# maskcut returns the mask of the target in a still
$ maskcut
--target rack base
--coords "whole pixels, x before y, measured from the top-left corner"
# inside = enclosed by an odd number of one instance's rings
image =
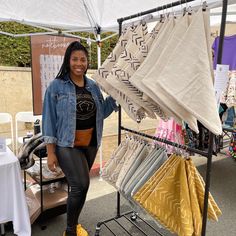
[[[101,222],[98,222],[96,227],[95,236],[100,236],[100,232],[101,228],[103,225],[108,229],[111,234],[112,235],[116,236],[117,234],[106,224],[113,221],[127,233],[127,235],[132,235],[123,225],[119,223],[118,219],[122,218],[122,217],[124,218],[130,223],[137,228],[137,229],[141,234],[146,236],[151,235],[146,233],[145,232],[136,222],[137,218],[138,219],[145,223],[152,231],[156,233],[156,235],[164,236],[163,234],[146,221],[139,216],[138,213],[137,213],[133,211],[129,211],[129,212],[124,213],[115,217],[111,218]],[[152,235],[154,235],[153,233]]]

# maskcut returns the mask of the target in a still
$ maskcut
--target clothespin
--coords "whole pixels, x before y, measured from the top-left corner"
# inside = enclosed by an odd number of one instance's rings
[[[208,2],[204,1],[202,6],[202,10],[205,11],[206,11],[207,7],[207,3]]]
[[[187,10],[188,14],[188,15],[192,15],[193,11],[191,6],[189,6]]]
[[[144,24],[146,22],[148,22],[153,19],[153,15],[151,14],[149,14],[145,16],[141,19],[141,23]]]
[[[163,23],[164,22],[164,18],[165,18],[163,14],[160,14],[160,23]]]

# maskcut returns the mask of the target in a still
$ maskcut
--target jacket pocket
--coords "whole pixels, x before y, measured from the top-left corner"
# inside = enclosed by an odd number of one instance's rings
[[[64,113],[68,108],[68,104],[69,98],[68,94],[57,94],[57,109],[58,107],[57,111]]]

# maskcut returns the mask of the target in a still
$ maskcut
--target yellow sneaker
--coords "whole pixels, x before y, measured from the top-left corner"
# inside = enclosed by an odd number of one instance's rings
[[[82,224],[78,224],[77,227],[77,236],[89,236],[87,232],[81,225]]]

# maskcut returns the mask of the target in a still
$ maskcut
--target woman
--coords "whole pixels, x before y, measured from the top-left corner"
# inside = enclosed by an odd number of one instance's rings
[[[98,86],[93,80],[89,79],[85,76],[88,66],[88,52],[84,46],[76,41],[70,44],[66,50],[63,63],[57,76],[46,90],[43,108],[43,131],[44,139],[47,144],[48,166],[51,171],[56,171],[56,167],[59,165],[63,171],[67,179],[70,189],[67,201],[67,226],[64,236],[89,235],[81,225],[77,225],[79,216],[85,202],[90,180],[89,177],[89,172],[94,162],[98,148],[101,142],[103,126],[103,120],[118,108],[114,99],[109,96],[104,100],[101,92]]]

